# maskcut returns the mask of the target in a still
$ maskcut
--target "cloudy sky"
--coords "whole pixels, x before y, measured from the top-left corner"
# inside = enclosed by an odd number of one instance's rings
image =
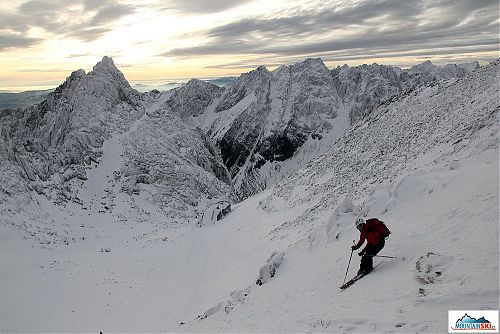
[[[263,64],[270,68],[299,61],[307,57],[321,57],[330,68],[346,63],[352,65],[375,62],[406,67],[430,59],[437,64],[478,60],[483,63],[499,57],[499,0],[361,0],[357,1],[337,0],[148,0],[11,0],[0,2],[0,90],[19,90],[54,87],[74,70],[81,68],[88,70],[105,55],[111,56],[130,81],[150,80],[157,83],[194,77],[202,78],[240,74]]]

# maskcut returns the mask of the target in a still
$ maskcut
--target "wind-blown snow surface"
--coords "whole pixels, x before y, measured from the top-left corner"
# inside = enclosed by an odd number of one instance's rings
[[[234,211],[216,224],[199,228],[193,225],[174,225],[151,205],[143,193],[132,201],[123,193],[114,193],[112,173],[121,162],[115,146],[123,142],[117,136],[105,141],[100,164],[88,176],[80,193],[81,199],[96,205],[85,209],[76,203],[64,207],[55,205],[36,193],[32,194],[53,220],[52,229],[72,238],[65,243],[38,243],[14,226],[0,224],[0,331],[133,332],[171,331],[200,332],[299,332],[303,331],[354,332],[447,332],[447,309],[498,309],[498,199],[498,157],[499,61],[458,80],[417,91],[395,102],[376,109],[372,115],[352,129],[325,154],[273,187],[234,206]],[[352,223],[359,215],[383,219],[393,232],[381,254],[406,257],[406,261],[386,260],[374,272],[344,292],[338,289],[344,278],[352,241],[359,236]],[[348,275],[353,276],[360,262],[355,254]],[[112,213],[102,207],[110,198],[115,206]],[[262,275],[266,277],[263,285],[255,284]],[[132,126],[129,131],[140,131]]]

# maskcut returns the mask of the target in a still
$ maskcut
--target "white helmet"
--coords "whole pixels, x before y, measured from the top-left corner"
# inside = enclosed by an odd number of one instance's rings
[[[366,222],[362,219],[364,218],[359,217],[361,218],[358,218],[355,222],[356,228],[357,228]]]

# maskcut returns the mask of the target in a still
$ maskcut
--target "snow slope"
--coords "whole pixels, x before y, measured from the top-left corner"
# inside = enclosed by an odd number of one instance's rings
[[[376,258],[374,263],[383,263],[371,274],[344,291],[337,289],[343,281],[349,257],[352,240],[358,238],[358,233],[352,226],[356,216],[354,212],[341,213],[334,221],[345,225],[338,240],[329,236],[326,228],[290,248],[284,248],[285,259],[275,278],[261,287],[253,285],[247,298],[228,312],[223,310],[203,320],[198,320],[190,324],[186,331],[215,332],[325,332],[447,332],[447,309],[498,309],[498,154],[495,149],[490,149],[471,159],[460,160],[459,167],[452,169],[445,163],[421,168],[384,188],[377,188],[371,198],[372,204],[367,211],[367,216],[380,218],[387,223],[393,232],[381,254],[404,257],[408,260]],[[415,266],[420,257],[426,257],[429,252],[435,254],[428,263],[435,264],[430,273],[438,272],[442,273],[434,283],[425,283]],[[360,264],[355,253],[348,276],[352,278]],[[390,210],[383,213],[388,197],[388,192],[392,193]],[[264,221],[252,228],[256,230],[265,229]],[[247,285],[253,284],[249,279]]]
[[[352,225],[354,212],[341,213],[337,221],[346,225],[340,239],[329,238],[326,226],[314,236],[289,246],[295,237],[276,237],[273,232],[281,223],[298,215],[303,207],[290,211],[277,207],[274,213],[263,211],[267,192],[252,198],[237,206],[234,212],[218,224],[204,228],[184,227],[155,230],[147,223],[132,225],[125,221],[109,221],[109,217],[73,217],[72,225],[84,225],[81,230],[87,241],[51,250],[35,248],[18,237],[17,230],[2,226],[1,261],[2,301],[0,311],[2,331],[47,331],[122,332],[126,331],[277,332],[319,331],[340,332],[445,332],[447,309],[468,309],[497,308],[498,302],[498,153],[494,148],[454,164],[452,170],[447,162],[419,169],[389,186],[393,194],[391,210],[383,214],[379,211],[386,205],[388,189],[383,187],[374,192],[368,216],[377,216],[388,223],[393,233],[383,253],[388,255],[405,256],[408,261],[388,260],[369,276],[342,293],[338,288],[344,277],[351,241],[358,236]],[[429,252],[442,255],[444,259],[438,270],[444,273],[436,284],[426,284],[417,279],[416,260]],[[259,269],[275,249],[285,251],[284,262],[273,279],[261,286],[255,285]],[[212,307],[231,299],[229,292],[248,289],[248,296],[241,302],[233,301],[228,313],[223,309],[203,320],[194,320]],[[354,256],[349,276],[355,273],[360,260]]]
[[[499,230],[498,161],[499,61],[448,86],[424,89],[391,105],[377,109],[371,117],[354,128],[324,156],[251,201],[241,203],[278,219],[272,221],[248,219],[254,230],[268,229],[267,241],[283,251],[285,259],[274,280],[260,287],[253,285],[244,298],[228,298],[219,312],[209,309],[207,318],[190,323],[187,331],[205,331],[296,332],[300,331],[359,332],[447,332],[447,309],[498,309],[498,234]],[[377,258],[382,264],[371,274],[344,292],[337,289],[343,280],[353,240],[359,237],[352,223],[359,216],[378,217],[387,223],[393,232],[382,254],[405,257],[406,261]],[[353,276],[360,262],[357,256],[349,273]]]
[[[29,237],[17,226],[2,222],[0,229],[0,331],[39,332],[303,332],[446,332],[448,309],[498,309],[499,157],[498,153],[499,61],[458,80],[419,90],[393,103],[377,108],[371,116],[358,124],[321,156],[273,187],[232,207],[234,211],[216,224],[203,226],[177,224],[152,206],[144,190],[134,197],[121,192],[113,196],[113,210],[103,210],[100,200],[93,209],[74,203],[57,205],[33,191],[29,193],[49,217],[50,231],[61,236],[63,242],[43,242]],[[378,217],[387,223],[393,233],[381,254],[403,256],[408,260],[386,260],[374,272],[344,292],[338,289],[344,278],[352,242],[359,235],[352,224],[357,216]],[[84,182],[82,197],[86,202],[108,196],[106,184],[123,160],[118,154],[127,144],[113,136],[105,141],[100,162]],[[360,260],[354,255],[349,274],[354,275]],[[135,133],[146,120],[140,120],[129,130]],[[267,276],[264,285],[255,284],[261,276]]]

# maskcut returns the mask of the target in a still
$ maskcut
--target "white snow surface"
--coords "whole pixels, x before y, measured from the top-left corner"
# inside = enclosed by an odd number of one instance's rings
[[[28,237],[26,230],[19,229],[23,216],[15,225],[0,219],[0,332],[7,332],[433,332],[447,332],[447,311],[453,309],[498,309],[499,283],[499,155],[498,151],[499,61],[492,65],[475,71],[463,78],[415,92],[393,103],[377,108],[370,117],[358,123],[323,154],[274,186],[234,206],[232,212],[219,222],[205,226],[174,224],[152,205],[145,190],[135,197],[112,191],[117,188],[109,178],[122,164],[123,138],[116,134],[105,141],[100,162],[87,176],[80,193],[83,203],[112,199],[113,210],[102,210],[77,204],[57,205],[31,190],[29,194],[39,205],[25,208],[25,225],[40,209],[46,216],[52,232],[65,237],[65,243]],[[345,291],[338,290],[346,272],[352,241],[360,236],[353,224],[358,216],[377,217],[387,223],[392,233],[380,255],[403,257],[407,260],[378,258],[373,262],[381,264],[373,272]],[[277,267],[262,285],[255,284],[265,266]],[[359,265],[359,258],[355,253],[347,277],[353,277]],[[147,119],[138,124],[129,131],[137,133]]]

